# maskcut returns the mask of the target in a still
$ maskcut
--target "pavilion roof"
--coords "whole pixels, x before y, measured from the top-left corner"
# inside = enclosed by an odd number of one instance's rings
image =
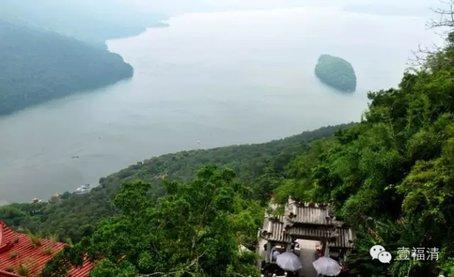
[[[25,275],[32,277],[40,275],[46,264],[49,261],[58,253],[63,250],[66,245],[61,242],[57,242],[47,239],[42,239],[34,238],[28,235],[15,231],[7,226],[7,225],[0,220],[0,277],[9,277]],[[77,267],[70,269],[69,276],[74,277],[83,277],[88,276],[90,271],[93,267],[93,264],[88,260],[83,263],[82,267]]]
[[[355,237],[353,231],[341,221],[335,219],[329,205],[314,203],[301,203],[290,198],[284,207],[284,215],[275,215],[268,213],[265,214],[265,219],[262,228],[259,233],[261,237],[269,241],[282,242],[289,243],[298,238],[303,238],[317,240],[326,240],[329,247],[352,248]],[[277,209],[278,205],[272,203],[272,208]]]

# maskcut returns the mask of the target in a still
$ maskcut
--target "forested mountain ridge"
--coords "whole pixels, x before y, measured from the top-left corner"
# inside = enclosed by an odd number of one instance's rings
[[[164,192],[163,181],[167,180],[180,181],[187,181],[195,177],[199,168],[206,164],[210,164],[232,168],[242,182],[248,183],[251,191],[254,191],[254,198],[266,202],[271,192],[278,185],[275,181],[275,172],[282,172],[286,164],[305,149],[310,141],[330,136],[342,128],[346,128],[352,124],[346,124],[330,127],[326,127],[311,131],[307,131],[295,136],[260,144],[230,146],[211,149],[186,151],[164,155],[140,162],[109,176],[100,179],[100,186],[93,188],[88,194],[80,195],[66,192],[58,199],[53,199],[48,203],[18,203],[0,207],[0,218],[12,226],[21,229],[26,229],[45,236],[56,235],[63,240],[69,239],[75,242],[79,241],[83,236],[91,232],[101,219],[114,215],[116,211],[111,202],[123,183],[136,181],[140,180],[152,184],[150,193],[156,196],[161,196]]]
[[[132,76],[133,70],[131,66],[125,63],[119,55],[111,53],[106,50],[89,46],[82,42],[53,33],[37,30],[0,21],[0,59],[2,63],[0,70],[0,114],[5,114],[13,112],[28,106],[81,91],[98,88]]]

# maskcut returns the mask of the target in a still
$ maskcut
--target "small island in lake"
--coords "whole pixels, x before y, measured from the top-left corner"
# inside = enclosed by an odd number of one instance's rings
[[[315,73],[318,78],[324,83],[339,90],[347,92],[352,92],[356,90],[356,83],[357,79],[353,68],[351,64],[345,60],[341,58],[333,56],[327,55],[323,55],[319,57],[318,62],[315,68]]]

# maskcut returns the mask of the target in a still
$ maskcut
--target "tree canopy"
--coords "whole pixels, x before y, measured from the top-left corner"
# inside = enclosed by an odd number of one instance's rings
[[[65,259],[71,260],[73,256],[73,249],[83,249],[82,256],[87,252],[92,259],[101,261],[90,276],[133,276],[138,273],[152,273],[163,276],[247,276],[257,275],[255,264],[255,257],[252,251],[240,251],[240,244],[254,249],[255,238],[263,213],[257,201],[244,199],[241,189],[242,185],[234,181],[235,174],[230,170],[220,169],[213,166],[208,166],[201,169],[194,180],[186,183],[172,182],[165,182],[165,195],[157,200],[149,195],[151,185],[141,182],[124,183],[114,200],[114,204],[120,210],[120,214],[102,222],[91,235],[80,242],[76,247],[69,249],[48,266],[44,276],[60,276],[61,272],[54,270],[68,264]]]

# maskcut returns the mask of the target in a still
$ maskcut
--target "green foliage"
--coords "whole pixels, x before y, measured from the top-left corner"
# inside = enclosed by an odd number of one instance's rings
[[[98,223],[103,219],[115,215],[118,211],[113,204],[114,198],[122,184],[140,181],[147,184],[151,184],[150,197],[155,199],[165,193],[163,181],[187,181],[193,179],[198,169],[206,164],[212,164],[233,169],[243,185],[238,190],[248,197],[266,203],[271,195],[272,190],[277,187],[281,179],[285,165],[306,148],[307,143],[313,140],[331,135],[336,131],[350,125],[339,125],[332,127],[326,127],[284,139],[261,144],[233,146],[202,150],[185,151],[173,154],[169,154],[147,160],[142,163],[138,163],[100,180],[100,186],[93,188],[89,193],[82,195],[67,193],[62,194],[61,197],[47,203],[21,204],[16,204],[0,207],[0,218],[13,227],[26,229],[43,236],[56,234],[60,240],[70,240],[76,243],[80,241],[83,237],[91,234]]]
[[[351,92],[355,91],[356,87],[356,76],[353,68],[351,64],[345,60],[341,58],[333,56],[327,55],[323,55],[319,57],[318,62],[315,68],[315,73],[318,78],[323,82],[333,87],[342,91],[346,91]]]
[[[101,87],[132,76],[133,70],[131,66],[125,63],[119,55],[111,53],[106,50],[89,46],[81,42],[52,33],[27,28],[0,21],[0,58],[2,65],[0,69],[0,114],[7,114],[34,104],[41,103],[48,100],[68,95],[77,92]]]
[[[17,273],[21,276],[29,276],[30,269],[29,269],[27,265],[23,264],[20,264],[17,269]]]
[[[288,165],[286,178],[276,190],[279,199],[286,199],[290,194],[305,201],[324,201],[332,203],[339,217],[352,225],[358,236],[357,247],[349,259],[349,265],[355,275],[386,274],[397,276],[432,276],[441,271],[452,272],[454,211],[454,48],[451,41],[446,48],[430,56],[423,67],[405,75],[398,89],[370,93],[371,105],[362,123],[348,129],[339,131],[334,138],[317,141],[307,150]],[[441,253],[438,263],[427,261],[394,261],[390,267],[371,262],[367,251],[373,244],[382,244],[387,250],[394,251],[399,247],[440,247]]]
[[[132,277],[137,276],[137,274],[136,270],[132,264],[125,262],[123,262],[119,264],[115,264],[111,261],[107,259],[105,259],[100,262],[90,273],[90,277]]]
[[[101,261],[92,272],[91,276],[133,276],[137,273],[153,273],[157,275],[167,275],[184,276],[188,275],[205,276],[244,276],[248,274],[256,275],[255,258],[247,253],[241,253],[238,246],[249,243],[252,247],[263,213],[257,202],[252,200],[245,200],[243,195],[235,189],[241,186],[235,182],[233,171],[210,166],[201,169],[194,180],[186,183],[170,182],[165,184],[167,193],[155,201],[149,195],[150,186],[140,182],[124,184],[115,198],[114,202],[120,213],[116,216],[103,221],[91,235],[63,254],[63,259],[57,259],[48,265],[48,271],[57,264],[64,266],[70,264],[73,259],[70,251],[79,251],[79,258],[86,252],[92,259]]]

